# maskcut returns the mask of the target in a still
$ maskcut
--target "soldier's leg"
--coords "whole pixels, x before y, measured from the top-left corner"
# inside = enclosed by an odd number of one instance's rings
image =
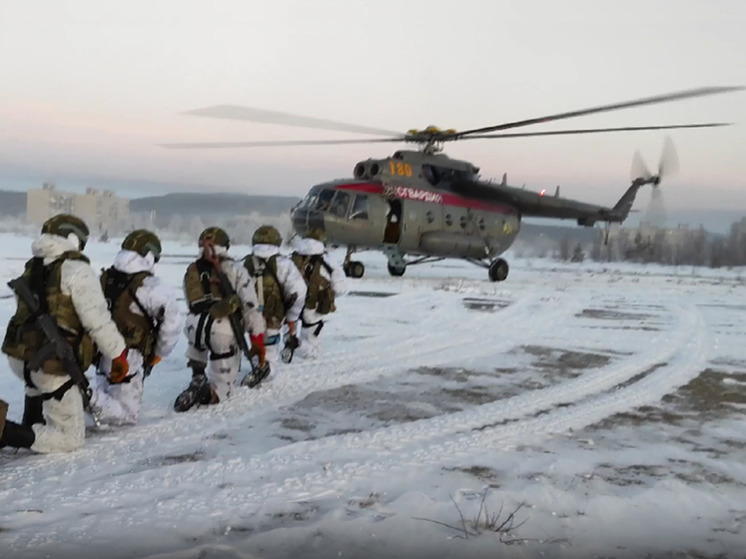
[[[301,356],[306,358],[313,359],[317,358],[319,354],[320,344],[319,338],[324,324],[323,317],[314,310],[304,310],[302,315],[301,340],[301,344],[299,348]]]
[[[85,418],[81,394],[78,388],[73,385],[68,389],[64,390],[65,386],[70,384],[68,376],[49,375],[38,371],[31,372],[31,378],[34,384],[42,394],[56,394],[43,402],[43,411],[45,424],[37,423],[32,428],[36,438],[30,448],[36,452],[47,453],[73,451],[83,446],[85,437]]]
[[[187,315],[184,331],[187,337],[188,344],[186,355],[192,374],[189,386],[178,396],[174,404],[175,411],[180,412],[188,410],[196,404],[209,405],[211,398],[211,392],[206,373],[208,358],[208,351],[205,336],[206,315],[196,315],[191,313]]]
[[[24,412],[22,422],[23,425],[30,426],[36,423],[44,423],[43,412],[43,401],[41,397],[37,396],[33,396],[25,395]]]
[[[282,339],[280,330],[269,329],[265,331],[265,354],[266,362],[269,363],[272,376],[276,375],[280,368],[282,361],[281,362]]]
[[[235,386],[239,371],[241,356],[229,321],[225,319],[218,319],[211,323],[208,330],[209,334],[209,346],[210,350],[208,372],[208,377],[214,393],[213,403],[224,401],[228,399]]]

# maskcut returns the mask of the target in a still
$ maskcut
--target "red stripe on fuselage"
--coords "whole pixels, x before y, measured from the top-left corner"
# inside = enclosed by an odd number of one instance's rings
[[[460,195],[446,192],[399,186],[392,186],[395,190],[395,198],[438,204],[448,206],[462,207],[506,214],[517,214],[517,210],[511,206],[494,204],[464,197]],[[336,189],[383,195],[383,185],[378,183],[349,183],[331,186]]]

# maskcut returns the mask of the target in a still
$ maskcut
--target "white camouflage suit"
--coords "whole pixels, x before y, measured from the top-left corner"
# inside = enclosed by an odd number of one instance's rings
[[[110,383],[108,376],[111,369],[111,358],[101,358],[91,401],[91,407],[96,418],[102,423],[113,425],[135,424],[139,417],[143,393],[144,373],[144,358],[139,350],[130,348],[126,354],[129,365],[128,380],[121,383]],[[135,296],[150,317],[162,317],[155,346],[155,355],[161,358],[168,356],[173,350],[178,341],[184,322],[184,318],[177,300],[176,290],[155,276],[151,275],[145,278],[140,286],[135,292]],[[125,273],[152,272],[155,264],[154,258],[150,251],[145,257],[132,250],[121,250],[116,256],[113,263],[114,268]],[[139,315],[144,314],[133,300],[130,310]]]
[[[76,313],[83,327],[92,338],[101,353],[110,358],[117,358],[125,350],[125,342],[111,318],[98,278],[91,265],[84,261],[68,259],[62,263],[60,287],[62,294],[70,296]],[[61,399],[51,398],[43,401],[43,415],[46,423],[34,424],[35,441],[30,450],[43,453],[68,452],[79,448],[84,445],[85,431],[85,416],[81,394],[76,386],[65,392]],[[79,249],[79,241],[73,233],[67,238],[51,234],[43,234],[31,244],[34,257],[43,257],[45,266],[50,264],[65,252]],[[69,381],[68,375],[51,375],[38,370],[30,372],[30,379],[36,388],[26,387],[27,396],[37,396],[53,392]],[[10,367],[19,378],[24,379],[24,363],[20,360],[9,357]]]
[[[219,401],[224,401],[229,398],[236,381],[240,368],[242,353],[236,344],[236,340],[228,318],[211,320],[208,312],[198,314],[188,312],[184,329],[189,344],[186,353],[187,358],[209,366],[206,370],[207,376]],[[265,322],[259,308],[254,282],[242,264],[225,256],[226,248],[215,245],[215,252],[221,259],[221,269],[239,298],[246,331],[253,337],[265,331]]]
[[[342,268],[337,263],[330,259],[325,250],[324,242],[311,238],[303,238],[296,244],[296,253],[303,255],[323,255],[323,260],[331,269],[331,274],[323,265],[319,268],[321,276],[330,282],[332,291],[336,297],[344,295],[347,291],[346,278]],[[313,359],[317,358],[319,354],[319,338],[326,314],[321,314],[317,310],[304,308],[301,315],[302,325],[300,336],[300,345],[297,351],[301,357]]]
[[[276,261],[277,265],[277,279],[280,283],[285,301],[295,300],[287,310],[285,318],[286,323],[295,322],[299,320],[306,296],[307,288],[304,279],[291,259],[279,253],[279,247],[271,244],[255,244],[251,254],[261,259],[266,260],[278,254]],[[280,354],[283,346],[280,329],[266,329],[265,334],[266,358],[274,375],[278,372],[281,364]]]

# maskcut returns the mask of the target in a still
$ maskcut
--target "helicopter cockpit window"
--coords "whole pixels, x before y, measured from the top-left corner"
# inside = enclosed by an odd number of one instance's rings
[[[317,198],[317,194],[315,193],[311,193],[307,195],[307,196],[302,202],[300,206],[302,208],[313,208],[316,202]]]
[[[433,166],[433,170],[435,173],[435,177],[440,180],[447,181],[472,180],[472,175],[465,171],[444,167],[437,167]]]
[[[342,218],[346,216],[350,201],[351,197],[349,193],[342,191],[337,191],[331,204],[330,208],[330,212]]]
[[[368,219],[368,199],[367,195],[356,195],[352,208],[349,219]]]
[[[439,174],[435,167],[428,164],[423,164],[422,169],[423,177],[432,185],[436,185],[439,181]]]
[[[316,209],[322,211],[326,211],[329,209],[331,201],[335,193],[335,190],[324,190],[319,193],[316,205]]]

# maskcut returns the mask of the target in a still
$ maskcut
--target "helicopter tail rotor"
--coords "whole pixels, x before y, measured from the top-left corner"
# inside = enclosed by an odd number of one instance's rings
[[[633,157],[631,169],[631,177],[632,181],[639,181],[643,184],[652,184],[655,189],[658,186],[664,176],[668,176],[675,175],[679,170],[679,161],[676,149],[670,137],[666,135],[657,172],[654,176],[645,163],[638,150]]]
[[[666,135],[658,169],[658,175],[659,179],[665,176],[675,175],[679,170],[679,161],[676,149],[670,137]]]

